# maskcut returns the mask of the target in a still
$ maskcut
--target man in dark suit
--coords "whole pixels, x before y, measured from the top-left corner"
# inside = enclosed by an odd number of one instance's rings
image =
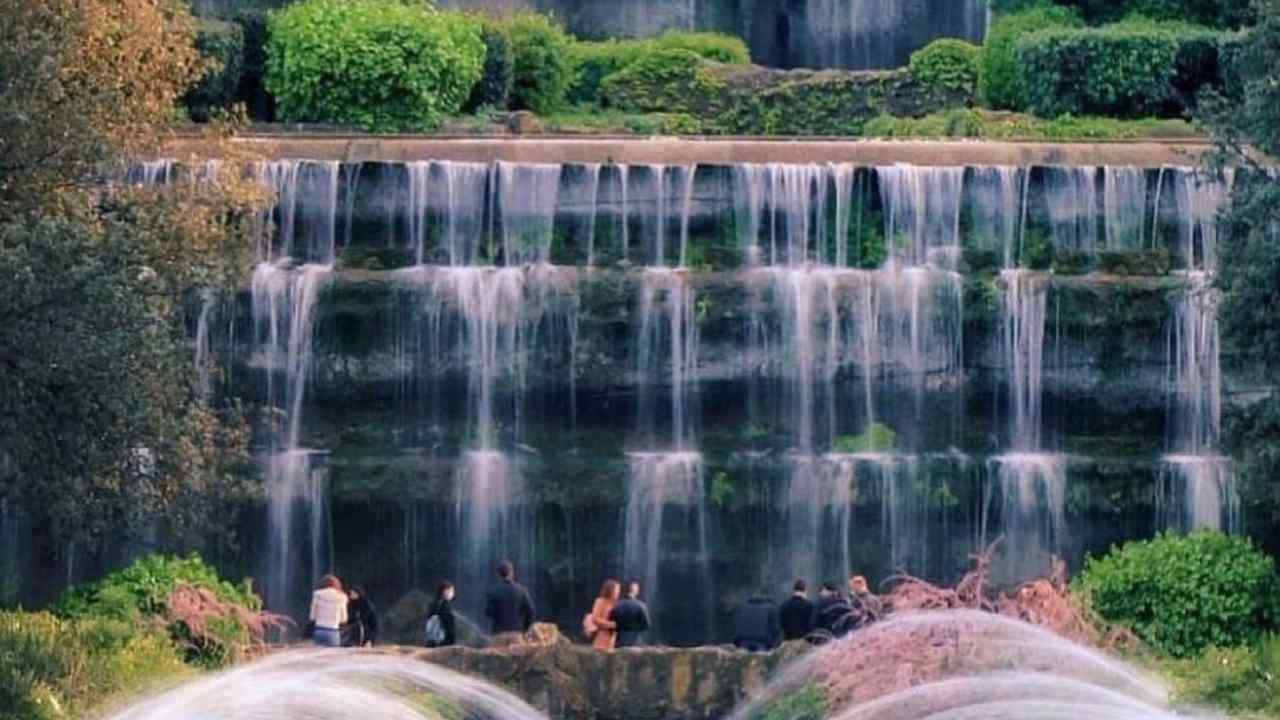
[[[641,587],[638,579],[633,579],[628,583],[625,596],[611,611],[609,619],[616,623],[616,648],[637,647],[644,643],[644,633],[651,628],[651,619],[647,605],[639,599]]]
[[[784,640],[795,640],[805,638],[813,629],[814,604],[807,598],[807,586],[805,580],[797,579],[794,584],[792,597],[782,604],[780,611],[781,626]]]
[[[526,633],[532,626],[535,619],[533,604],[528,590],[516,581],[514,567],[510,561],[504,561],[498,567],[499,583],[489,590],[486,600],[485,614],[492,624],[492,631],[495,635],[505,633]]]

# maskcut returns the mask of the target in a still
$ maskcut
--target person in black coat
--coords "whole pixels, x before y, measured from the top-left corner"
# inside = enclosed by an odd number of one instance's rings
[[[772,650],[780,644],[781,638],[778,607],[773,601],[761,594],[750,599],[738,609],[735,615],[735,626],[734,643],[738,648],[753,652],[762,652]]]
[[[644,643],[644,633],[651,628],[651,619],[647,605],[639,599],[641,587],[639,580],[633,579],[628,583],[625,597],[619,601],[610,614],[609,619],[616,623],[617,638],[615,648],[636,647]]]
[[[378,620],[376,610],[363,588],[359,587],[353,587],[348,590],[348,623],[343,629],[344,645],[351,647],[365,647],[372,646],[376,641],[378,630]]]
[[[820,598],[814,610],[812,624],[814,631],[824,631],[834,637],[842,637],[856,627],[858,618],[858,613],[850,603],[839,592],[835,583],[827,582],[823,586],[820,592]]]
[[[807,586],[804,580],[798,578],[793,585],[793,595],[780,607],[780,621],[784,640],[795,640],[805,638],[813,629],[814,604],[807,598]]]
[[[443,581],[438,586],[435,600],[431,608],[428,618],[438,615],[444,634],[444,640],[436,647],[454,646],[457,642],[457,622],[451,605],[456,593],[453,583],[449,581]]]
[[[485,615],[491,621],[493,634],[512,633],[525,633],[532,627],[535,617],[532,599],[527,589],[516,581],[514,567],[509,561],[503,561],[498,568],[499,583],[489,590],[486,600]]]

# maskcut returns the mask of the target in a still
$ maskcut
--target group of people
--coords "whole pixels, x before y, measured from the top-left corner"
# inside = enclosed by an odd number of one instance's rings
[[[802,578],[795,581],[792,595],[780,607],[763,594],[750,598],[735,614],[734,646],[753,652],[773,650],[784,641],[804,639],[819,644],[844,636],[883,617],[885,609],[880,598],[871,593],[866,578],[860,575],[852,575],[848,581],[846,594],[833,582],[826,582],[821,586],[817,603],[809,601],[807,584]]]
[[[369,647],[376,641],[378,630],[378,619],[375,607],[361,587],[344,588],[340,579],[333,575],[324,575],[312,597],[306,634],[311,636],[316,645],[326,647]]]
[[[844,592],[833,581],[822,584],[817,602],[809,601],[807,584],[802,578],[794,582],[792,595],[780,606],[763,594],[751,597],[734,614],[734,645],[750,652],[769,651],[786,641],[803,639],[818,644],[843,636],[883,617],[885,610],[882,600],[870,592],[866,578],[860,575],[852,575]],[[337,576],[324,575],[312,597],[308,632],[318,647],[368,647],[376,641],[379,625],[374,605],[360,587],[345,589]],[[594,648],[605,651],[642,645],[652,625],[650,611],[641,597],[641,581],[632,578],[624,587],[617,579],[605,580],[590,612],[583,619],[583,631]],[[491,626],[493,643],[503,644],[530,631],[536,620],[531,593],[517,581],[513,564],[504,561],[497,566],[498,581],[486,594],[484,613]],[[458,644],[457,617],[452,606],[457,592],[452,582],[440,582],[424,625],[423,642],[432,648]]]

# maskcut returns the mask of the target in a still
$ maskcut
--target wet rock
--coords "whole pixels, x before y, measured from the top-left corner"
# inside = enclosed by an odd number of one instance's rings
[[[554,631],[540,644],[519,644],[501,648],[474,649],[458,647],[413,652],[415,657],[493,682],[511,690],[552,717],[576,720],[701,720],[728,716],[750,693],[762,687],[783,665],[808,651],[805,643],[792,644],[770,654],[749,654],[729,647],[677,648],[642,648],[603,653],[584,645],[570,644]]]

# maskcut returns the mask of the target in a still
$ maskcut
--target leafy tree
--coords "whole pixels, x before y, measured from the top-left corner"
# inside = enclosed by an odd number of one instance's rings
[[[1280,179],[1275,169],[1259,162],[1255,150],[1280,158],[1280,0],[1255,0],[1254,11],[1260,22],[1244,38],[1233,71],[1243,85],[1240,95],[1204,103],[1204,119],[1218,142],[1218,151],[1210,159],[1211,171],[1228,164],[1238,168],[1230,205],[1221,218],[1218,282],[1222,294],[1219,316],[1224,343],[1235,357],[1254,365],[1272,386],[1280,385],[1280,367],[1273,361],[1280,351],[1280,230]],[[1225,443],[1240,461],[1244,478],[1264,483],[1280,474],[1280,398],[1274,391],[1265,399],[1246,408],[1232,410],[1225,419]],[[1269,498],[1274,512],[1280,506],[1280,496]],[[1274,483],[1269,483],[1271,495],[1277,493]]]
[[[228,517],[211,507],[238,489],[247,440],[237,407],[210,408],[197,401],[181,322],[183,302],[191,287],[225,285],[243,276],[248,264],[248,227],[263,195],[230,170],[199,178],[201,193],[191,192],[192,176],[163,189],[133,189],[106,182],[125,162],[163,141],[181,98],[205,70],[194,47],[191,16],[176,0],[0,0],[0,278],[0,496],[22,508],[40,532],[57,538],[92,541],[160,520],[179,537]]]

